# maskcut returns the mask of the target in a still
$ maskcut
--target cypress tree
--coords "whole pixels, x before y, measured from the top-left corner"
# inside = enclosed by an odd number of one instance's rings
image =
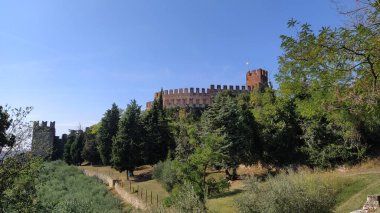
[[[70,152],[71,156],[72,164],[79,165],[83,162],[83,158],[82,158],[81,154],[84,144],[84,134],[82,130],[78,130],[78,131],[75,138],[74,142],[71,146]]]
[[[143,163],[143,159],[142,155],[144,142],[143,139],[143,129],[140,116],[141,114],[141,106],[138,106],[135,100],[132,100],[128,106],[119,123],[119,128],[116,136],[113,141],[112,152],[112,167],[121,172],[124,171],[130,172],[132,175],[135,168]]]
[[[114,103],[113,102],[112,108],[106,111],[101,121],[101,124],[96,138],[97,146],[101,159],[101,160],[104,165],[109,165],[110,163],[112,148],[112,140],[115,135],[116,135],[120,118],[120,113],[118,108],[116,104]]]
[[[145,150],[144,154],[146,163],[150,164],[154,164],[161,160],[167,159],[169,153],[173,155],[175,148],[175,143],[172,135],[169,128],[169,122],[166,115],[165,110],[163,107],[162,90],[159,97],[159,98],[153,102],[152,107],[147,113],[144,119],[145,134],[146,138]]]
[[[64,161],[68,164],[70,164],[72,163],[71,150],[71,146],[74,142],[76,137],[76,131],[74,130],[70,130],[70,132],[67,138],[67,140],[65,144],[64,145],[64,150],[63,157]]]

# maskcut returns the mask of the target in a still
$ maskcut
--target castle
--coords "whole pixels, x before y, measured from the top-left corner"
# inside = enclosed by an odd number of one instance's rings
[[[57,136],[55,136],[55,122],[50,122],[49,126],[47,125],[47,121],[42,121],[40,126],[39,121],[35,121],[33,125],[32,150],[31,148],[33,154],[41,157],[54,160],[60,158],[63,153],[63,148],[64,144],[67,139],[67,135],[63,134],[61,139]]]
[[[185,88],[165,90],[162,91],[163,106],[166,108],[183,107],[193,107],[202,108],[206,107],[211,104],[213,99],[219,92],[224,91],[230,91],[236,93],[250,92],[256,89],[261,90],[268,86],[268,71],[261,69],[249,71],[246,74],[246,85],[241,86],[231,86],[223,85],[223,87],[220,85],[210,85],[210,87],[206,89],[204,88],[198,89],[200,88]],[[151,109],[153,101],[146,103],[146,109]],[[161,92],[156,92],[154,95],[154,99],[158,99]]]

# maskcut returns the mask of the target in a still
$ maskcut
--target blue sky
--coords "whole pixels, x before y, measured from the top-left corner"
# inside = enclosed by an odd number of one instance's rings
[[[250,61],[250,68],[264,68],[268,70],[272,81],[278,67],[277,59],[281,54],[279,35],[295,33],[287,28],[287,21],[292,18],[312,24],[314,30],[324,26],[342,26],[345,18],[337,13],[336,6],[332,0],[184,0],[31,0],[0,0],[0,105],[7,104],[16,107],[33,106],[34,109],[29,117],[30,120],[39,120],[56,121],[57,134],[61,134],[79,125],[86,126],[97,123],[114,101],[124,109],[131,99],[136,99],[144,108],[146,102],[153,98],[153,93],[162,88],[166,89],[186,87],[207,87],[211,84],[245,85],[246,62]],[[340,2],[355,2],[346,0]]]

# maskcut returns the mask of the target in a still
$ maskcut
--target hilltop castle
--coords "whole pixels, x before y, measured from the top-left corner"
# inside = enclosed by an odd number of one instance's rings
[[[42,121],[40,126],[39,121],[35,121],[33,125],[32,149],[32,153],[41,157],[51,159],[56,159],[60,158],[63,152],[63,148],[64,144],[67,139],[67,135],[63,134],[61,139],[57,136],[55,136],[55,122],[50,122],[49,126],[47,125],[47,121]]]
[[[261,90],[268,86],[268,71],[261,69],[249,71],[246,74],[246,85],[241,86],[235,86],[217,85],[215,89],[215,85],[210,85],[210,87],[206,89],[201,87],[201,91],[198,87],[197,89],[192,88],[163,90],[162,95],[163,101],[163,105],[165,108],[184,107],[188,106],[202,108],[206,107],[211,104],[213,99],[219,92],[224,91],[231,91],[234,93],[252,92],[255,88]],[[152,105],[152,101],[146,103],[146,109],[150,109]],[[158,99],[160,95],[160,92],[156,92],[154,95],[154,99]]]

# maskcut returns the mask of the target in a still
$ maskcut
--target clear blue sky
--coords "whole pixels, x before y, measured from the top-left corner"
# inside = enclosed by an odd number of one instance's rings
[[[35,107],[28,119],[39,120],[56,121],[57,134],[61,134],[79,125],[86,126],[98,122],[105,111],[114,102],[124,109],[132,98],[145,108],[145,102],[153,99],[153,93],[163,88],[165,89],[185,87],[207,87],[211,84],[224,84],[241,85],[245,84],[246,60],[251,62],[250,68],[264,68],[269,70],[272,82],[278,67],[277,58],[281,53],[279,35],[292,33],[286,26],[289,19],[294,18],[302,22],[309,22],[316,30],[322,26],[339,26],[344,24],[344,18],[337,13],[336,6],[331,0],[152,0],[19,0],[0,0],[0,105],[8,104],[15,107],[26,106]],[[354,0],[345,0],[343,2],[354,2]]]

